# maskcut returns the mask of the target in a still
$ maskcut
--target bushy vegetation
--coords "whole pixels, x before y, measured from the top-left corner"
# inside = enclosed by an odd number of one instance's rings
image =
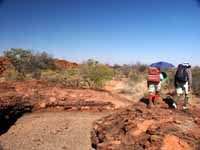
[[[31,51],[28,50],[18,49],[11,48],[10,50],[4,52],[4,54],[9,60],[13,66],[15,70],[14,75],[14,77],[16,73],[17,75],[19,80],[23,80],[28,72],[30,64],[31,56],[32,55]]]
[[[89,88],[88,83],[81,78],[83,77],[81,77],[79,68],[74,68],[76,69],[70,68],[72,69],[62,70],[50,70],[42,71],[41,76],[41,80],[51,82],[61,83],[68,87],[81,88]]]
[[[95,60],[89,59],[87,62],[83,63],[80,67],[80,74],[84,81],[87,81],[89,83],[89,87],[94,88],[102,87],[105,82],[112,79],[113,75],[114,74],[113,69],[108,66],[104,64],[102,64]]]
[[[162,89],[161,90],[165,92],[167,92],[165,91],[171,92],[175,90],[174,83],[174,77],[176,69],[172,68],[174,69],[165,69],[160,71],[167,73],[167,79],[162,85]]]
[[[41,79],[44,80],[52,82],[61,82],[67,86],[79,88],[101,88],[104,84],[107,81],[112,79],[113,75],[113,69],[103,64],[102,64],[95,60],[93,60],[91,59],[86,62],[82,64],[78,67],[76,68],[72,68],[65,70],[50,70],[44,71],[43,70]]]
[[[130,82],[136,82],[134,83],[142,81],[144,78],[145,80],[146,75],[147,65],[139,63],[135,63],[137,64],[129,65],[125,64],[121,66],[119,65],[115,65],[113,66],[115,78],[117,79],[128,78]]]
[[[195,67],[192,69],[193,81],[192,88],[193,92],[196,96],[200,97],[200,77],[199,79],[200,75],[200,67]]]
[[[45,52],[39,53],[33,53],[32,51],[28,50],[21,49],[17,48],[11,48],[11,49],[4,52],[4,56],[8,58],[12,65],[14,69],[14,71],[11,71],[10,74],[11,79],[21,80],[25,80],[27,76],[31,74],[33,78],[40,79],[42,69],[43,70],[50,69],[54,69],[56,68],[54,64],[53,58]]]
[[[51,69],[47,70],[43,70],[41,73],[41,80],[51,82],[64,82],[66,77],[66,72],[65,71],[53,70],[49,70]]]
[[[4,56],[8,58],[12,65],[8,72],[7,70],[7,75],[6,79],[9,80],[21,80],[21,81],[34,79],[38,79],[51,82],[60,82],[66,85],[67,86],[80,87],[95,88],[99,88],[103,86],[105,82],[112,79],[113,77],[113,69],[110,67],[95,60],[91,59],[90,59],[77,67],[73,68],[63,69],[57,68],[55,65],[55,60],[48,54],[44,52],[40,53],[33,53],[32,51],[28,50],[12,48],[11,49],[4,52]]]

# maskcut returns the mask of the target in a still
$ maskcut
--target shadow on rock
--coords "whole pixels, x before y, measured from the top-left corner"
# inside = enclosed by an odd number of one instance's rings
[[[19,114],[11,114],[8,116],[2,116],[4,117],[0,116],[3,118],[0,118],[0,122],[2,122],[0,128],[0,135],[7,132],[12,125],[14,125],[18,118],[20,118],[22,115],[22,113],[17,113]],[[0,146],[0,150],[2,150],[1,144]]]

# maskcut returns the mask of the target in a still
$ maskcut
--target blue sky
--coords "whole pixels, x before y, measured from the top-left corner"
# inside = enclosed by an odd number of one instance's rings
[[[143,63],[149,63],[162,60],[176,64],[184,61],[188,61],[194,65],[200,65],[199,57],[200,55],[200,7],[195,0],[0,0],[0,53],[10,48],[20,48],[29,49],[37,51],[47,51],[55,57],[64,58],[73,61],[81,62],[90,58],[94,58],[106,63],[121,63],[134,63],[139,61]]]

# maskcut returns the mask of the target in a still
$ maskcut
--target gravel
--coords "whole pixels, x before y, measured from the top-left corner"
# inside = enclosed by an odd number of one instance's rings
[[[93,122],[98,119],[108,114],[110,112],[71,112],[59,111],[61,112],[56,111],[50,112],[38,112],[27,114],[20,118],[18,120],[9,130],[8,132],[0,136],[0,145],[6,150],[64,150],[91,150],[91,144],[90,135]]]

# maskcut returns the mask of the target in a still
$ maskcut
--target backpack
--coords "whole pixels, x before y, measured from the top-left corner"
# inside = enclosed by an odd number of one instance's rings
[[[158,68],[154,67],[149,67],[148,70],[147,80],[148,82],[159,83],[160,81],[160,70]]]
[[[180,64],[177,69],[175,76],[175,80],[180,83],[185,84],[187,82],[188,78],[187,76],[188,76],[186,71],[187,67],[182,65],[183,64]]]

